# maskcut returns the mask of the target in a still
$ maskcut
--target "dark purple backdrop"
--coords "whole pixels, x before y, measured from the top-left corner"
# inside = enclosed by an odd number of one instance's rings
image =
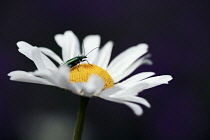
[[[174,139],[187,140],[203,140],[208,139],[210,106],[210,85],[209,62],[210,26],[209,1],[205,0],[176,0],[172,1],[164,0],[160,1],[152,0],[120,1],[102,0],[86,1],[31,1],[17,1],[12,2],[8,1],[0,1],[0,47],[1,68],[0,117],[0,139],[5,140],[32,140],[32,138],[27,138],[30,133],[41,131],[39,126],[35,127],[31,130],[35,123],[42,123],[45,114],[49,115],[48,119],[54,120],[54,114],[58,115],[63,114],[67,117],[75,119],[78,105],[79,97],[68,92],[54,87],[9,81],[8,72],[15,70],[22,70],[31,71],[35,69],[33,63],[17,51],[16,42],[22,40],[38,46],[46,46],[60,54],[60,49],[53,39],[55,34],[62,33],[67,30],[73,30],[81,41],[88,34],[100,34],[102,38],[102,45],[111,39],[115,42],[112,58],[127,48],[140,43],[148,43],[154,65],[141,67],[134,73],[145,71],[155,71],[157,75],[170,74],[175,78],[168,84],[145,91],[139,95],[147,99],[152,105],[151,109],[144,108],[144,115],[141,117],[136,117],[130,109],[125,106],[99,99],[92,99],[89,105],[86,120],[84,140],[148,140],[170,140]],[[72,136],[72,130],[66,129]],[[48,128],[54,128],[53,123],[48,123],[53,125]],[[74,126],[73,122],[68,124]]]

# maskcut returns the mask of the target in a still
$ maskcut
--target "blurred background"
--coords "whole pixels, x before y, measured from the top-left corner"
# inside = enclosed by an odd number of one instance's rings
[[[138,95],[145,98],[152,104],[151,110],[144,107],[144,115],[140,117],[135,116],[133,112],[126,106],[95,98],[90,101],[87,112],[83,136],[83,140],[171,140],[175,139],[184,140],[207,140],[209,131],[210,99],[210,67],[209,63],[210,41],[210,26],[209,1],[205,0],[178,0],[170,1],[166,0],[158,1],[154,0],[114,1],[109,0],[103,1],[99,0],[85,1],[67,1],[63,0],[59,1],[50,0],[42,1],[34,1],[30,0],[26,1],[17,0],[15,1],[0,1],[0,50],[1,66],[0,78],[1,83],[0,96],[0,140],[71,140],[79,101],[79,97],[72,94],[64,90],[54,87],[9,81],[7,74],[11,71],[16,70],[34,71],[36,69],[34,64],[24,56],[18,52],[16,42],[22,40],[36,46],[43,46],[51,49],[61,55],[60,47],[54,42],[54,35],[63,33],[67,30],[72,30],[78,37],[81,41],[86,36],[90,34],[100,34],[102,39],[101,47],[109,40],[114,41],[114,48],[112,58],[124,50],[139,43],[148,43],[150,47],[149,51],[152,55],[153,66],[140,66],[133,74],[146,71],[154,71],[158,75],[170,74],[175,78],[168,85],[164,85],[144,91]]]

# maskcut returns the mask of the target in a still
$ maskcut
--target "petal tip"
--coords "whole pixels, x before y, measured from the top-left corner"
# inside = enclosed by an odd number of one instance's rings
[[[19,48],[26,46],[29,47],[27,46],[32,46],[30,44],[24,41],[18,41],[16,44],[18,47]]]
[[[142,47],[146,49],[150,48],[149,47],[149,45],[145,43],[142,43],[136,46],[143,48]]]
[[[170,81],[174,78],[170,75],[166,75],[165,79],[167,84],[170,82],[168,81]]]
[[[18,46],[22,44],[22,43],[26,43],[23,41],[19,41],[15,44]]]
[[[174,77],[170,76],[168,81],[171,81],[173,78]]]
[[[11,73],[13,72],[11,72],[6,75],[10,77],[11,77]]]
[[[110,41],[107,42],[108,45],[113,46],[114,44],[114,42],[110,40]]]
[[[69,30],[68,30],[64,32],[64,35],[73,34],[74,34],[73,31]]]
[[[96,40],[99,41],[100,41],[101,38],[100,35],[94,34],[96,35],[90,35],[86,36],[84,40],[92,40],[95,41],[93,40],[97,41]]]

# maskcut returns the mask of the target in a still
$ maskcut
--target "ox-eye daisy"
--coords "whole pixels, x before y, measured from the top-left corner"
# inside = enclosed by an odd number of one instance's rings
[[[10,72],[9,75],[11,80],[25,82],[41,84],[54,86],[66,89],[82,97],[81,99],[85,100],[92,97],[97,97],[114,102],[124,104],[133,110],[136,115],[141,115],[143,111],[139,104],[142,104],[150,108],[150,104],[143,98],[137,96],[139,92],[162,84],[166,84],[173,78],[169,75],[166,75],[151,77],[156,73],[152,72],[145,72],[139,73],[123,81],[122,80],[133,72],[135,69],[144,64],[151,64],[151,61],[148,59],[149,55],[147,54],[148,48],[148,44],[139,44],[128,49],[121,53],[110,62],[110,58],[114,42],[110,41],[104,45],[101,49],[97,49],[91,52],[88,56],[88,63],[82,63],[70,68],[68,66],[62,65],[67,61],[72,58],[82,54],[85,52],[88,52],[97,47],[100,47],[100,35],[88,35],[83,41],[82,45],[83,51],[80,51],[80,46],[77,36],[71,31],[67,31],[63,34],[59,34],[55,36],[55,40],[62,50],[62,59],[51,50],[47,48],[33,46],[25,42],[21,41],[17,43],[19,52],[20,52],[33,61],[37,68],[37,70],[33,72],[17,71]],[[49,58],[61,65],[58,68]],[[81,109],[82,105],[86,106],[84,101],[81,100]]]

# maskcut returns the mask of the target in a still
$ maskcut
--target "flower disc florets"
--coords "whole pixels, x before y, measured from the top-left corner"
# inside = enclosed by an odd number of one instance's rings
[[[112,87],[114,85],[114,81],[107,71],[100,67],[96,65],[92,64],[81,64],[77,65],[72,68],[71,67],[70,74],[70,81],[71,83],[82,82],[87,82],[89,78],[92,74],[95,74],[102,78],[104,82],[104,88],[102,89],[106,89]]]

